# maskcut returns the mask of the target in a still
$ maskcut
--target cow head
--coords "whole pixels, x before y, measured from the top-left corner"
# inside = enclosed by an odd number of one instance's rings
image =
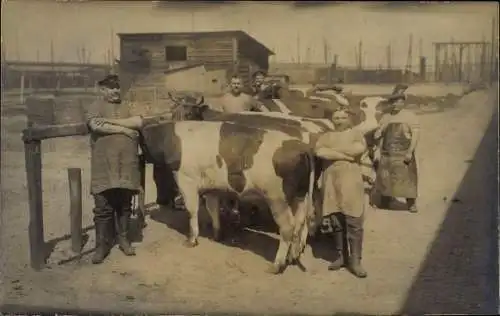
[[[174,96],[169,92],[168,95],[169,97],[174,103],[177,106],[175,114],[174,114],[177,119],[188,120],[203,120],[203,112],[207,110],[210,107],[204,103],[204,96],[199,96],[197,97],[192,95]]]
[[[264,99],[279,99],[280,97],[280,91],[282,87],[279,83],[275,82],[269,82],[264,85],[262,90],[259,93],[259,98]]]

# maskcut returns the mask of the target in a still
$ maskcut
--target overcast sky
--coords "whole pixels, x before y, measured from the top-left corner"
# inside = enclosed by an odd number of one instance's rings
[[[322,41],[323,37],[329,41],[332,53],[338,54],[340,65],[355,65],[354,51],[359,41],[363,41],[363,63],[368,66],[386,65],[386,46],[391,43],[393,50],[392,66],[401,66],[406,63],[410,33],[414,33],[413,64],[417,64],[421,41],[421,51],[433,62],[432,41],[480,41],[483,37],[490,42],[493,17],[499,8],[496,2],[434,5],[430,7],[401,6],[377,8],[359,3],[346,5],[310,6],[298,9],[287,3],[270,2],[256,3],[249,2],[203,7],[158,5],[151,1],[130,2],[112,1],[107,2],[59,3],[48,0],[2,0],[2,37],[6,47],[7,59],[36,60],[38,55],[40,60],[50,60],[50,41],[53,40],[55,60],[60,61],[78,61],[76,47],[85,45],[91,53],[91,62],[102,63],[111,44],[111,29],[116,33],[133,32],[162,32],[228,30],[243,30],[276,52],[275,61],[288,61],[297,60],[299,46],[301,61],[320,62],[324,60]],[[114,38],[115,54],[119,54],[118,38]]]

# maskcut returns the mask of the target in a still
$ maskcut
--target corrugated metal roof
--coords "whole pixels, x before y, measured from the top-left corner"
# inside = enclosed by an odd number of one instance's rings
[[[118,33],[117,35],[121,38],[136,36],[166,35],[169,36],[185,36],[192,37],[215,36],[233,36],[241,39],[241,38],[249,40],[253,42],[257,45],[262,47],[269,55],[275,55],[275,53],[264,45],[251,36],[245,32],[240,30],[229,30],[225,31],[213,31],[191,32],[161,32],[139,33]]]

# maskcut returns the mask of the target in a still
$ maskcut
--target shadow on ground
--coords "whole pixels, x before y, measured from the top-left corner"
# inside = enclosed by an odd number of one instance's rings
[[[248,226],[240,231],[231,230],[228,226],[227,220],[221,218],[222,231],[224,232],[223,239],[219,243],[225,246],[236,247],[241,249],[250,251],[264,258],[268,261],[272,262],[278,248],[278,240],[266,233],[274,230],[272,223],[265,223],[257,227]],[[149,218],[154,221],[161,223],[181,234],[187,237],[189,233],[189,220],[187,212],[182,210],[174,210],[164,207],[152,209],[149,213]],[[213,240],[213,231],[210,223],[200,223],[199,230],[199,236]]]
[[[498,173],[497,148],[498,113],[495,113],[468,169],[446,213],[445,218],[413,284],[399,314],[449,313],[470,314],[497,314],[498,298],[498,228],[497,224],[498,188],[497,177]]]

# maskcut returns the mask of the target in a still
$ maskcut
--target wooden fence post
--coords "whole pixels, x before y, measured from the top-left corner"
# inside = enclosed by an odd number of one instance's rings
[[[41,270],[45,264],[46,254],[44,235],[43,214],[42,177],[42,163],[41,140],[25,140],[24,144],[25,148],[25,165],[27,178],[29,201],[29,210],[30,214],[28,231],[29,229],[30,257],[31,267],[36,270]]]
[[[68,168],[69,193],[70,197],[70,226],[72,251],[75,253],[81,253],[82,245],[82,191],[81,168]]]
[[[139,219],[143,227],[144,225],[145,227],[145,190],[146,192],[145,183],[145,176],[146,168],[145,170],[146,163],[144,154],[143,154],[139,156],[139,166],[140,174],[141,190],[138,197],[139,217],[140,215]]]

